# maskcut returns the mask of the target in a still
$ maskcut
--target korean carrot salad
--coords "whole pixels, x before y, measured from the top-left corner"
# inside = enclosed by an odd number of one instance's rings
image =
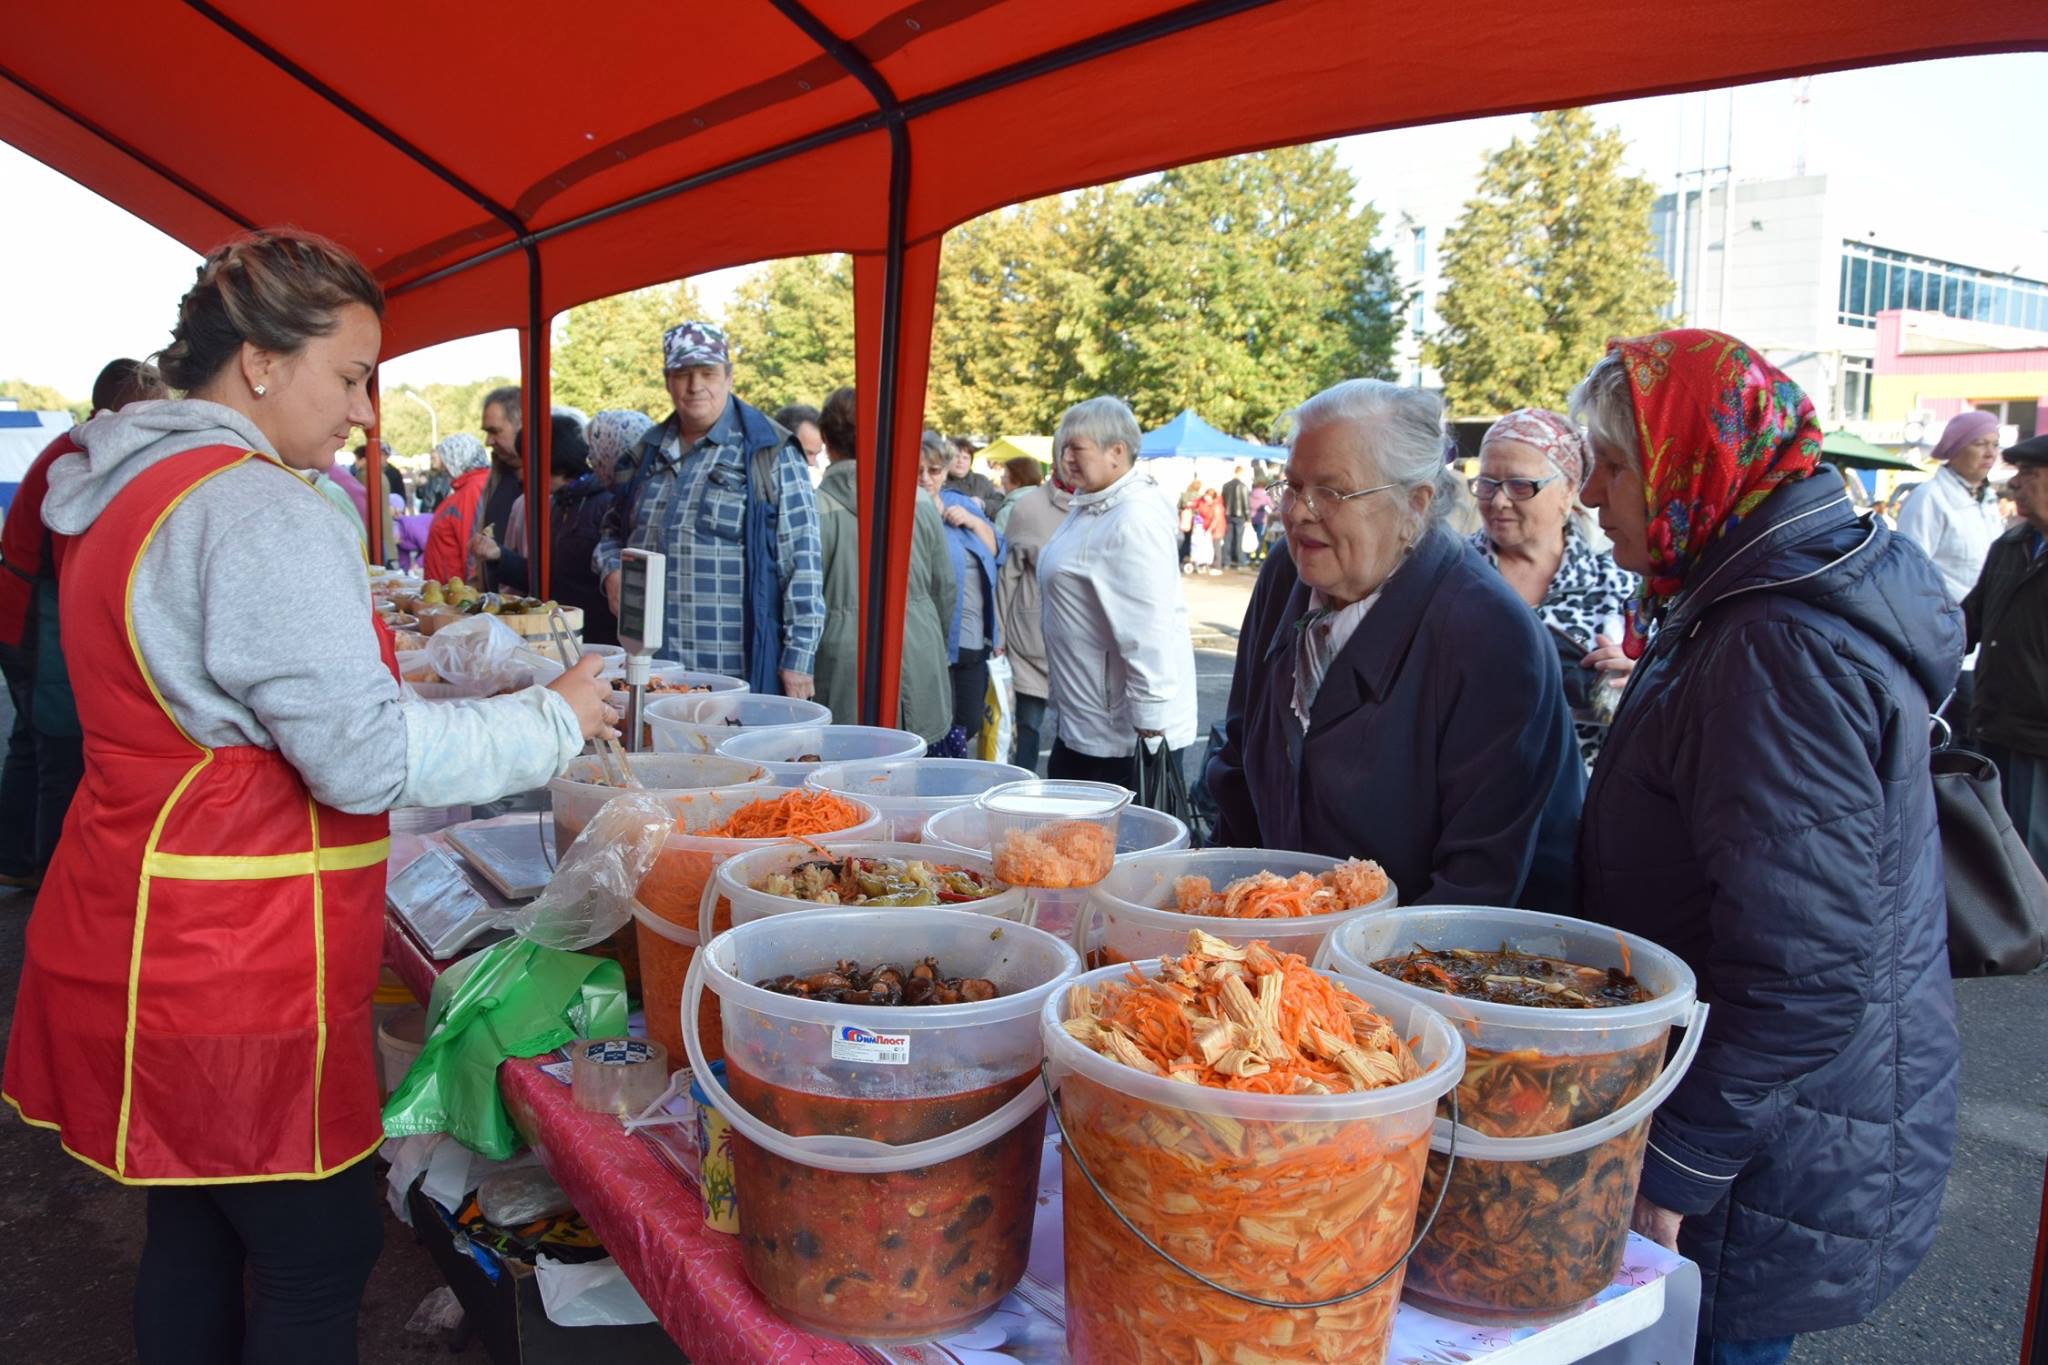
[[[1266,870],[1228,882],[1220,891],[1213,888],[1209,879],[1195,874],[1175,880],[1173,909],[1185,914],[1234,918],[1300,918],[1371,905],[1386,893],[1390,881],[1378,863],[1352,858],[1318,874],[1300,873],[1285,878]]]
[[[1135,1096],[1071,1073],[1061,1087],[1069,1140],[1114,1202],[1148,1235],[1188,1266],[1222,1285],[1275,1301],[1306,1302],[1347,1294],[1396,1264],[1412,1235],[1429,1135],[1420,1121],[1394,1136],[1371,1119],[1238,1119],[1199,1099],[1203,1089],[1288,1097],[1350,1095],[1411,1081],[1425,1070],[1391,1023],[1296,955],[1275,953],[1262,942],[1238,947],[1193,930],[1186,955],[1161,961],[1159,975],[1073,988],[1065,1031],[1082,1045],[1133,1070],[1185,1084],[1191,1095],[1185,1108]],[[1076,1360],[1138,1362],[1378,1361],[1386,1348],[1401,1283],[1398,1273],[1370,1294],[1320,1309],[1264,1309],[1205,1288],[1174,1269],[1127,1233],[1090,1188],[1066,1156],[1065,1240],[1069,1355]]]

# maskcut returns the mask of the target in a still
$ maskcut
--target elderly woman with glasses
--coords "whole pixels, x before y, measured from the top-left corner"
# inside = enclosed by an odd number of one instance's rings
[[[1262,571],[1244,622],[1224,729],[1205,776],[1220,813],[1215,843],[1374,858],[1397,883],[1404,903],[1476,904],[1562,910],[1572,901],[1572,846],[1584,781],[1554,653],[1531,611],[1487,564],[1442,525],[1452,477],[1443,463],[1442,403],[1425,392],[1375,380],[1349,380],[1315,396],[1294,413],[1295,429],[1277,503],[1287,536]]]
[[[1589,468],[1584,442],[1576,425],[1558,413],[1533,408],[1514,411],[1495,422],[1482,438],[1477,475],[1468,483],[1483,522],[1469,541],[1533,610],[1556,647],[1581,754],[1590,769],[1606,734],[1606,724],[1633,664],[1621,647],[1620,618],[1637,587],[1634,575],[1615,564],[1578,494]]]

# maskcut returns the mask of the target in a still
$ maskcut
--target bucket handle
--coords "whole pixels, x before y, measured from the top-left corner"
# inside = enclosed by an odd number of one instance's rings
[[[1459,1141],[1467,1142],[1469,1159],[1518,1160],[1515,1149],[1529,1145],[1553,1146],[1560,1137],[1574,1136],[1579,1144],[1569,1150],[1584,1150],[1628,1131],[1667,1099],[1687,1072],[1702,1043],[1709,1006],[1704,1002],[1695,1000],[1684,1022],[1684,1038],[1653,1084],[1628,1103],[1609,1114],[1558,1133],[1518,1138],[1489,1137],[1474,1130],[1458,1128],[1455,1112],[1450,1120],[1436,1119],[1432,1134],[1432,1151],[1447,1142],[1452,1150]]]
[[[1088,962],[1088,938],[1091,933],[1096,910],[1094,887],[1090,889],[1077,911],[1072,933],[1072,946],[1084,965]]]
[[[1040,1062],[1040,1080],[1064,1151],[1083,1175],[1092,1191],[1125,1229],[1170,1266],[1207,1288],[1253,1306],[1277,1310],[1316,1310],[1336,1306],[1371,1293],[1400,1271],[1428,1235],[1444,1200],[1456,1162],[1458,1100],[1455,1085],[1449,1092],[1454,1117],[1448,1158],[1434,1203],[1406,1249],[1394,1263],[1363,1286],[1329,1298],[1306,1302],[1275,1300],[1248,1294],[1217,1282],[1188,1267],[1139,1229],[1105,1192],[1076,1147],[1067,1130],[1050,1073],[1050,1059]]]
[[[905,1145],[847,1136],[790,1134],[765,1123],[734,1101],[705,1058],[696,1025],[703,988],[708,944],[694,954],[683,989],[681,1005],[684,1044],[693,1071],[711,1103],[743,1137],[771,1151],[794,1149],[812,1154],[793,1158],[825,1169],[858,1174],[879,1174],[924,1167],[972,1153],[1010,1132],[1039,1109],[1042,1102],[1027,1085],[1002,1106],[970,1124],[941,1135]]]
[[[700,898],[697,917],[699,938],[699,946],[707,945],[715,935],[715,907],[718,899],[717,880],[725,862],[721,862],[706,878]]]

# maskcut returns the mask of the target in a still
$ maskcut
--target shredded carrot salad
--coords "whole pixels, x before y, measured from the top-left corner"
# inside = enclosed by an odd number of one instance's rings
[[[725,821],[696,832],[699,836],[749,839],[813,835],[843,830],[860,824],[865,817],[864,809],[842,796],[828,791],[790,790],[777,797],[760,799],[737,808]]]
[[[1061,1085],[1071,1163],[1078,1153],[1124,1214],[1181,1262],[1220,1284],[1273,1301],[1311,1302],[1360,1288],[1397,1261],[1413,1232],[1427,1145],[1428,1110],[1403,1119],[1267,1120],[1236,1116],[1201,1100],[1202,1089],[1331,1097],[1393,1085],[1424,1070],[1389,1022],[1301,959],[1257,943],[1238,948],[1194,930],[1186,956],[1162,961],[1158,980],[1131,977],[1074,993],[1066,1031],[1091,1049],[1137,1069],[1188,1084],[1186,1107],[1139,1099],[1081,1074]],[[1071,1166],[1065,1171],[1068,1350],[1071,1359],[1146,1362],[1367,1361],[1383,1359],[1401,1286],[1399,1273],[1368,1295],[1320,1309],[1262,1309],[1207,1289],[1177,1271],[1129,1235]]]
[[[1376,862],[1352,858],[1318,874],[1300,873],[1284,878],[1272,872],[1261,872],[1229,882],[1220,892],[1213,889],[1208,878],[1196,875],[1179,878],[1174,885],[1174,909],[1185,914],[1246,919],[1297,918],[1367,906],[1386,894],[1390,879]]]
[[[1051,889],[1090,887],[1108,875],[1114,862],[1114,840],[1104,827],[1083,820],[1055,821],[1033,830],[1016,830],[1004,834],[997,842],[993,864],[996,877],[1012,885]]]

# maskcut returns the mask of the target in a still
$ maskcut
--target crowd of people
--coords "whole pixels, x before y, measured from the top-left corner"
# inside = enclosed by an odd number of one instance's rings
[[[1795,1335],[1863,1319],[1931,1245],[1955,1131],[1957,1040],[1929,747],[1938,712],[1999,761],[2013,817],[2039,860],[2048,828],[2048,437],[2005,450],[2019,523],[2004,527],[1987,492],[1997,427],[1980,413],[1956,417],[1896,532],[1858,508],[1822,455],[1813,405],[1781,371],[1732,336],[1690,328],[1617,341],[1558,408],[1509,412],[1486,431],[1471,478],[1454,472],[1441,400],[1417,387],[1348,379],[1299,404],[1284,468],[1170,496],[1139,464],[1139,422],[1117,397],[1083,400],[1060,417],[1049,471],[1027,457],[978,473],[971,444],[923,433],[910,538],[898,715],[940,754],[972,751],[997,657],[1010,661],[1019,763],[1134,787],[1144,752],[1182,753],[1199,735],[1183,576],[1203,534],[1232,563],[1264,554],[1203,775],[1219,844],[1376,858],[1407,903],[1515,906],[1573,914],[1651,937],[1685,958],[1713,1012],[1696,1062],[1652,1120],[1634,1225],[1702,1266],[1701,1359],[1723,1365],[1782,1362]],[[367,1012],[379,957],[386,810],[478,802],[543,784],[613,723],[593,657],[548,687],[456,705],[409,699],[364,596],[361,543],[373,501],[334,453],[369,416],[383,295],[346,251],[305,233],[266,231],[209,255],[156,368],[122,360],[102,374],[92,420],[56,441],[30,472],[0,541],[0,657],[14,701],[0,875],[41,884],[6,1061],[5,1098],[99,1171],[151,1187],[137,1336],[210,1357],[318,1355],[351,1327],[379,1235],[366,1158],[381,1138]],[[856,717],[862,442],[851,388],[769,416],[737,396],[725,334],[686,320],[661,337],[670,412],[551,413],[551,581],[531,581],[518,389],[486,395],[481,430],[443,438],[425,572],[583,605],[590,639],[613,635],[624,550],[668,556],[663,656]]]

